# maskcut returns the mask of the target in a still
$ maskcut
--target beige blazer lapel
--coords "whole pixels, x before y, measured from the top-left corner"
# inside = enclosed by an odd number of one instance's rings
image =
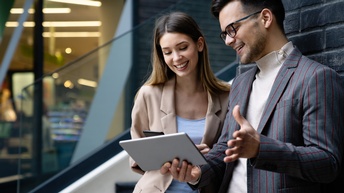
[[[161,99],[161,104],[160,109],[163,115],[162,117],[161,115],[161,123],[164,134],[175,133],[177,132],[176,128],[177,128],[175,108],[175,96],[174,92],[175,88],[175,78],[172,78],[165,83],[163,87]]]
[[[216,137],[218,129],[216,128],[219,128],[221,124],[221,121],[217,114],[221,109],[221,104],[220,99],[216,96],[212,96],[208,91],[208,108],[206,116],[205,129],[205,134],[202,140],[202,143],[205,143],[209,145],[214,143],[214,141],[213,141]]]

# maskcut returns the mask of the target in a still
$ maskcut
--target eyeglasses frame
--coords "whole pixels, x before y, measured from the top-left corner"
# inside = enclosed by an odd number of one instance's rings
[[[237,32],[236,28],[233,25],[240,22],[245,20],[256,14],[261,13],[262,10],[255,12],[244,17],[236,21],[229,24],[225,27],[225,31],[223,31],[220,33],[220,37],[223,41],[227,41],[226,40],[227,35],[232,38],[234,38],[236,36]],[[232,32],[234,32],[233,34],[235,35],[231,35],[232,33],[227,33],[230,31],[228,30],[231,26],[232,30]]]

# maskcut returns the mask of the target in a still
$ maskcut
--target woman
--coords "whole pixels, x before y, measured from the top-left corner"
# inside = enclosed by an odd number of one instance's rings
[[[137,93],[132,113],[131,138],[138,138],[144,137],[143,130],[161,131],[167,134],[179,132],[186,132],[191,138],[202,153],[207,153],[212,146],[217,140],[221,132],[227,109],[228,97],[230,88],[228,84],[216,78],[212,71],[209,63],[207,46],[204,37],[195,21],[189,16],[181,12],[175,12],[162,16],[157,20],[154,33],[154,40],[152,60],[153,69],[151,75]],[[135,161],[130,158],[130,163],[133,170],[143,175],[136,185],[134,192],[148,193],[163,192],[169,193],[176,192],[199,192],[193,190],[185,183],[181,183],[172,179],[170,175],[161,175],[159,171],[142,171]]]

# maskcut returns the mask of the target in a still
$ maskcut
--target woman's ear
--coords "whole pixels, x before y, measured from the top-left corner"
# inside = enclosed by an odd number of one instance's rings
[[[199,52],[202,52],[204,47],[204,38],[203,37],[199,37],[197,41],[197,47]]]

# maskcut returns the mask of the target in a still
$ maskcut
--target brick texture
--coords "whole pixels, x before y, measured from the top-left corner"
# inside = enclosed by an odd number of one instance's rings
[[[293,41],[296,46],[306,55],[313,59],[334,69],[344,77],[344,58],[343,54],[344,48],[344,0],[304,0],[300,1],[290,0],[282,0],[287,11],[285,23],[285,30],[289,39]]]

